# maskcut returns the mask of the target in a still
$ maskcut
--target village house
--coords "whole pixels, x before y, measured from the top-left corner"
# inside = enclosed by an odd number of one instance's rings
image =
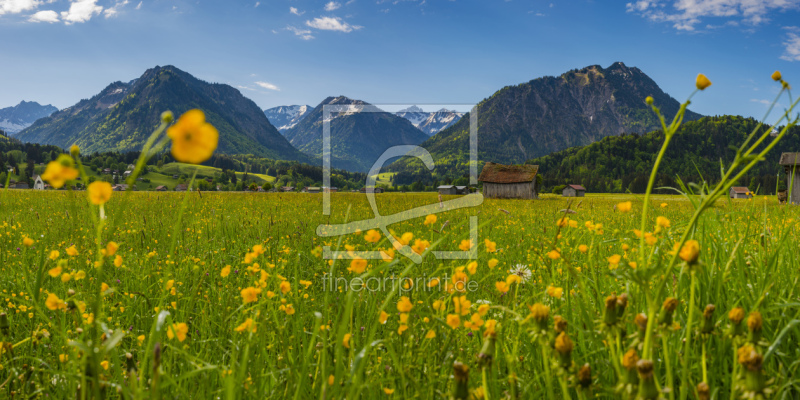
[[[16,189],[28,189],[30,188],[27,182],[17,182],[9,185],[9,188]]]
[[[43,190],[45,189],[45,185],[40,175],[36,174],[33,176],[34,182],[33,189],[38,190]]]
[[[753,193],[746,187],[731,187],[729,191],[729,197],[732,199],[748,199],[753,197]]]
[[[359,191],[362,193],[383,193],[384,191],[384,189],[379,187],[369,188],[371,187],[364,187]]]
[[[167,187],[164,185],[160,185],[155,188],[155,191],[167,191]]]
[[[562,191],[562,197],[584,197],[586,189],[583,186],[574,184],[568,184]]]
[[[282,192],[293,192],[295,189],[295,187],[289,186],[284,186],[280,188],[281,193]]]
[[[321,189],[320,187],[307,187],[303,189],[305,190],[304,191],[308,193],[320,193]]]
[[[784,169],[787,175],[787,191],[791,191],[788,195],[788,203],[793,204],[800,204],[800,152],[796,152],[792,153],[782,153],[779,164],[784,167]]]
[[[126,184],[118,184],[114,186],[113,186],[112,190],[115,191],[125,191],[128,189],[128,185]]]
[[[462,195],[469,194],[469,188],[466,186],[442,185],[436,188],[439,194],[446,195]]]
[[[507,198],[530,199],[538,199],[536,183],[536,177],[538,173],[538,165],[505,165],[487,162],[484,166],[478,180],[483,183],[483,195],[488,198]]]
[[[175,191],[179,191],[181,192],[183,191],[187,191],[188,185],[186,184],[179,184],[175,186]]]

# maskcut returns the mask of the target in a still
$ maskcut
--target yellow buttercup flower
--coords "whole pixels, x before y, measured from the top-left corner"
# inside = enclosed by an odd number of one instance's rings
[[[624,213],[624,212],[628,212],[631,211],[632,205],[633,204],[629,201],[625,202],[622,202],[617,204],[617,210]]]
[[[449,314],[446,318],[446,322],[448,326],[449,326],[453,329],[457,329],[460,325],[461,324],[459,315],[457,314]]]
[[[194,109],[183,114],[174,125],[170,126],[167,130],[167,134],[172,141],[171,153],[177,161],[194,164],[199,164],[209,159],[217,147],[219,136],[217,129],[205,120],[205,116],[202,110]]]
[[[185,341],[188,333],[188,325],[185,323],[178,323],[170,325],[167,329],[167,335],[170,340],[176,338],[181,342]]]
[[[700,249],[700,243],[696,240],[688,240],[683,246],[678,255],[683,260],[690,264],[695,263],[699,257]]]
[[[382,310],[379,316],[379,321],[381,324],[385,324],[387,321],[389,317],[389,314]]]
[[[499,262],[499,260],[492,258],[494,259],[490,259],[487,264],[488,264],[489,268],[493,268],[496,267]]]
[[[258,296],[261,292],[261,288],[249,287],[248,288],[242,289],[240,293],[244,304],[254,302],[258,300]]]
[[[552,260],[556,260],[560,258],[560,254],[559,251],[555,250],[552,250],[547,253],[548,258],[549,258]]]
[[[664,228],[668,228],[672,225],[671,224],[670,220],[665,217],[661,216],[657,216],[656,222],[657,226]]]
[[[105,250],[105,256],[110,257],[114,256],[116,253],[119,247],[117,243],[113,241],[111,241],[107,243]]]
[[[66,303],[53,293],[50,293],[47,298],[45,302],[45,306],[50,310],[66,309]]]
[[[226,265],[221,271],[220,275],[224,278],[228,276],[230,276],[229,275],[231,271],[231,267],[230,265]]]
[[[68,256],[76,256],[79,254],[75,246],[73,245],[66,249],[66,252]]]
[[[429,214],[431,215],[427,215],[424,222],[424,225],[430,225],[434,224],[437,220],[437,216],[433,214]]]
[[[373,243],[377,243],[381,238],[380,232],[370,229],[364,237],[364,239],[368,242]]]
[[[95,205],[102,205],[106,203],[110,198],[112,193],[112,189],[111,185],[107,182],[99,181],[95,181],[88,185],[88,190],[90,201]]]
[[[546,291],[549,296],[560,299],[563,295],[563,288],[558,287],[548,286],[548,287]]]
[[[407,296],[402,296],[398,302],[397,304],[397,308],[399,312],[406,313],[410,312],[413,307],[413,305],[410,300]]]
[[[782,76],[781,72],[776,70],[771,76],[771,77],[774,81],[778,81],[782,80]]]
[[[280,284],[280,289],[282,293],[283,294],[287,294],[291,289],[291,284],[287,281],[282,281]]]
[[[61,154],[55,161],[51,161],[42,175],[42,179],[48,182],[56,189],[63,187],[66,182],[76,179],[79,175],[78,170],[74,168],[74,162],[72,158],[65,154]]]
[[[350,266],[347,270],[353,273],[359,274],[363,273],[367,266],[367,261],[364,259],[360,258],[356,258],[351,261]]]
[[[702,90],[703,90],[712,85],[712,83],[703,73],[697,75],[696,81],[696,85],[697,89]]]
[[[487,239],[485,239],[485,247],[487,252],[492,253],[496,252],[496,243]]]
[[[470,240],[462,240],[459,245],[459,249],[463,251],[467,251],[471,249],[473,245],[472,241]]]
[[[35,243],[34,240],[28,237],[24,237],[22,242],[24,246],[29,247],[33,245]]]
[[[350,333],[346,333],[343,338],[343,339],[342,343],[345,348],[350,349],[350,341],[352,336]]]
[[[254,333],[256,332],[256,328],[254,320],[251,318],[247,318],[245,321],[234,329],[237,332],[245,332],[245,331]]]

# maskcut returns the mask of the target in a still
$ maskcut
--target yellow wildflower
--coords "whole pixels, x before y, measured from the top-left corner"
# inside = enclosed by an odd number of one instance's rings
[[[188,111],[181,116],[176,123],[167,129],[167,135],[171,138],[172,142],[171,152],[175,159],[181,162],[195,164],[199,164],[209,159],[217,147],[219,136],[217,129],[205,120],[205,116],[202,110],[194,109]]]

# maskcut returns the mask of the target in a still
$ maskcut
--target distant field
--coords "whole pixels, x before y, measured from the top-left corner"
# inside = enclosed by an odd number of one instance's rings
[[[222,170],[218,168],[180,163],[167,163],[159,171],[160,173],[168,176],[177,175],[184,175],[191,177],[195,169],[197,169],[197,178],[213,178],[218,175],[221,174]],[[255,182],[273,182],[276,178],[263,174],[248,173],[248,176],[255,177]],[[237,178],[240,178],[245,174],[240,172],[236,172]]]
[[[599,398],[619,398],[614,389],[628,373],[620,363],[641,345],[634,316],[648,311],[646,297],[655,295],[634,282],[664,268],[694,206],[680,196],[654,196],[645,232],[653,235],[653,243],[641,246],[634,230],[640,229],[641,195],[594,195],[571,199],[545,194],[541,200],[484,200],[481,206],[445,212],[398,222],[387,228],[423,254],[422,264],[414,264],[394,250],[384,232],[353,232],[340,237],[317,237],[317,226],[374,218],[365,194],[332,193],[331,216],[323,215],[321,194],[115,192],[105,207],[104,228],[96,230],[97,207],[88,208],[84,192],[12,190],[0,192],[0,290],[5,296],[0,311],[6,313],[10,327],[1,339],[15,347],[0,359],[0,384],[5,380],[18,395],[47,392],[50,398],[71,398],[88,384],[76,372],[93,369],[114,389],[105,393],[111,398],[224,398],[231,390],[241,398],[353,398],[448,398],[454,387],[453,362],[460,361],[471,369],[466,387],[471,393],[497,400],[514,390],[522,398],[540,398],[587,363],[591,368],[591,386]],[[671,322],[662,326],[654,351],[662,386],[667,372],[678,376],[684,363],[678,354],[688,354],[688,380],[702,380],[702,359],[719,398],[729,398],[737,347],[726,333],[734,306],[761,313],[764,347],[775,346],[763,367],[772,388],[789,387],[797,376],[800,330],[790,328],[800,320],[798,282],[800,278],[800,208],[777,205],[775,197],[758,197],[752,200],[721,201],[701,219],[692,237],[700,243],[694,300],[689,299],[691,275],[684,262],[669,272],[669,284],[657,303],[671,296],[679,299]],[[438,202],[437,194],[385,194],[376,195],[378,209],[385,216]],[[430,250],[460,251],[470,247],[468,216],[478,216],[479,229],[475,265],[468,260],[437,260]],[[387,259],[330,262],[320,257],[324,246],[350,251],[383,251]],[[556,314],[566,320],[572,345],[568,365],[553,347]],[[627,293],[626,309],[614,301],[615,330],[603,325],[609,297]],[[347,289],[353,278],[378,279],[384,286],[364,290]],[[707,303],[717,307],[710,317],[711,335],[697,335]],[[112,240],[120,246],[114,257],[102,257],[97,251]],[[102,333],[106,339],[95,354],[84,351]],[[36,380],[7,379],[27,372],[34,364]],[[631,212],[615,212],[615,204],[631,201]],[[481,353],[493,356],[491,367],[478,361]],[[475,284],[463,292],[455,289],[457,282]],[[567,205],[576,212],[559,224]],[[390,277],[414,278],[402,286]],[[129,379],[132,365],[140,379]],[[684,350],[686,333],[694,339]],[[576,383],[566,383],[574,396]]]

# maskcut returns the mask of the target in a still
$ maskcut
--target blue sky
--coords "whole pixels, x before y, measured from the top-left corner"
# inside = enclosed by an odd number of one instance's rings
[[[342,0],[336,1],[278,0],[192,0],[0,0],[0,107],[13,105],[24,99],[63,108],[96,94],[112,81],[133,79],[155,65],[174,65],[202,79],[233,85],[263,108],[291,104],[316,105],[327,96],[344,95],[374,103],[473,104],[504,87],[594,64],[606,67],[617,60],[642,69],[668,93],[681,101],[693,90],[695,76],[702,71],[715,83],[696,98],[691,108],[706,115],[733,114],[761,117],[779,88],[768,76],[778,68],[789,82],[800,86],[800,0],[671,0],[630,2],[571,0],[563,1],[479,0]]]

